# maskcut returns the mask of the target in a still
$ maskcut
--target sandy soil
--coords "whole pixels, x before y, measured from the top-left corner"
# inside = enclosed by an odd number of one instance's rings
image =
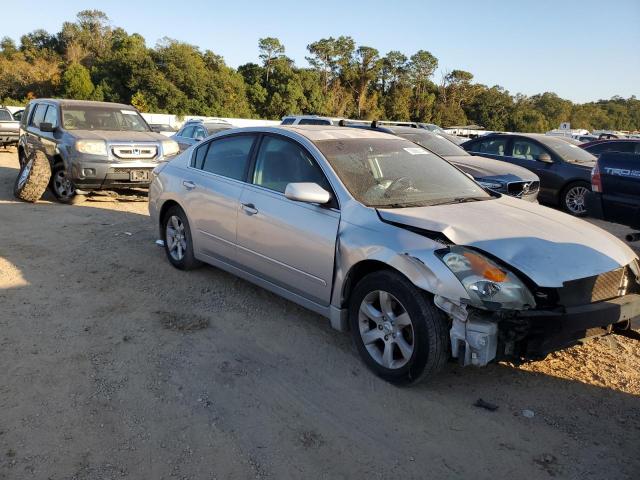
[[[11,194],[18,166],[15,152],[0,155],[0,479],[91,479],[406,478],[545,479],[549,477],[583,479],[640,478],[640,343],[621,337],[604,338],[519,368],[502,364],[483,369],[462,369],[452,364],[443,375],[429,383],[410,388],[396,388],[373,377],[362,365],[347,335],[333,331],[325,319],[212,267],[186,273],[172,269],[155,243],[157,229],[149,222],[145,203],[88,202],[70,207],[45,200],[33,205],[15,201]],[[494,413],[472,405],[480,398],[500,406]]]

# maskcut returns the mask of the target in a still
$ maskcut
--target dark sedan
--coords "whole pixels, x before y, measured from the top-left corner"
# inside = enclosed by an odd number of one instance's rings
[[[596,157],[577,146],[555,137],[539,134],[490,134],[467,142],[461,146],[466,150],[474,154],[527,168],[537,174],[540,179],[540,190],[538,198],[541,202],[558,206],[573,215],[582,216],[586,215],[585,202],[585,195],[591,188],[591,172],[595,164]]]
[[[640,139],[607,139],[605,140],[597,140],[582,144],[581,148],[598,157],[603,153],[607,152],[640,154]]]
[[[447,134],[442,134],[421,128],[415,128],[404,126],[396,126],[389,123],[378,124],[378,122],[363,124],[343,122],[344,126],[359,128],[373,129],[396,135],[411,141],[442,157],[472,177],[485,188],[500,193],[531,201],[536,201],[539,188],[539,178],[532,172],[524,168],[489,159],[471,155],[462,148],[449,139]]]

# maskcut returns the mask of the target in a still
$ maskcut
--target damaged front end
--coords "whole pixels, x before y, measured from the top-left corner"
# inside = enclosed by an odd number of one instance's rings
[[[640,271],[637,260],[627,266],[592,277],[566,282],[559,288],[539,288],[521,273],[516,274],[478,250],[457,246],[451,246],[436,253],[461,282],[469,295],[469,299],[454,300],[438,295],[434,298],[435,304],[451,318],[450,338],[452,355],[462,365],[484,366],[494,360],[533,360],[544,358],[547,354],[579,343],[586,338],[616,332],[623,332],[640,327]]]

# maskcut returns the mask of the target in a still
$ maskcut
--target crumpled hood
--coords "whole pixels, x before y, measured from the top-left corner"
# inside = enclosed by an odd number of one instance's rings
[[[118,131],[84,130],[72,130],[71,135],[78,140],[82,139],[93,140],[103,140],[107,142],[114,143],[149,142],[159,142],[163,140],[167,140],[167,137],[155,132]]]
[[[445,159],[467,173],[471,174],[474,178],[493,177],[505,176],[507,181],[517,181],[521,180],[530,181],[538,181],[538,176],[532,172],[522,167],[505,162],[483,157],[475,156],[446,156]]]
[[[384,220],[441,233],[458,245],[473,246],[494,256],[524,273],[540,287],[560,287],[567,281],[594,276],[630,264],[636,256],[632,250],[621,241],[603,230],[587,222],[540,205],[504,196],[502,198],[484,201],[426,207],[377,210]]]

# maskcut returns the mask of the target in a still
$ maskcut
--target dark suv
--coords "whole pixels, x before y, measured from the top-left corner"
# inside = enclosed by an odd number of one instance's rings
[[[129,105],[101,102],[53,99],[40,99],[29,102],[21,119],[18,150],[21,172],[16,185],[16,195],[22,199],[20,192],[29,187],[29,183],[36,181],[35,177],[30,180],[34,164],[47,158],[50,179],[39,173],[37,181],[41,183],[47,181],[52,192],[59,201],[71,203],[78,190],[90,190],[129,187],[147,187],[150,182],[150,173],[160,162],[178,153],[179,148],[176,142],[152,130],[136,109]],[[33,201],[33,195],[26,195],[28,200]]]

